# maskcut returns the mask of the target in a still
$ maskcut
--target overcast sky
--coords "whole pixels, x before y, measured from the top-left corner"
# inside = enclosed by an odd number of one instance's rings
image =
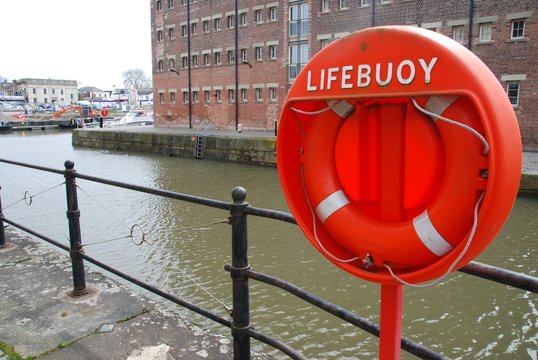
[[[150,2],[146,0],[0,0],[0,75],[11,80],[25,78],[47,78],[78,81],[80,86],[93,86],[106,90],[111,90],[113,86],[123,87],[122,72],[136,68],[142,69],[147,76],[151,76],[151,39]]]

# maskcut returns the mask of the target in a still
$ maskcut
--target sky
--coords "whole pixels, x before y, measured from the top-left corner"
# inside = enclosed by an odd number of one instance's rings
[[[0,0],[0,76],[12,81],[24,78],[75,80],[79,83],[79,87],[92,86],[105,90],[110,90],[114,87],[123,87],[122,73],[128,70],[138,68],[143,70],[147,76],[151,78],[151,33],[150,0],[93,0],[89,1],[75,0]]]

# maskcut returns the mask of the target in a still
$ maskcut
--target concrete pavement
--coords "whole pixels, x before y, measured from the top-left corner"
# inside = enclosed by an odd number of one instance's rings
[[[101,359],[156,360],[189,359],[233,359],[231,336],[223,337],[215,334],[170,311],[163,305],[95,271],[86,271],[87,285],[93,290],[91,294],[76,298],[69,295],[73,287],[70,258],[58,250],[45,246],[9,226],[5,228],[7,248],[0,250],[0,359],[8,359],[9,347],[23,357],[30,356],[45,360]],[[260,359],[265,357],[253,356]]]

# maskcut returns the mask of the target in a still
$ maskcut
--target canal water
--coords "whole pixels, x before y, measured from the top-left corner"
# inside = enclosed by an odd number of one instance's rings
[[[231,307],[231,290],[229,274],[222,269],[230,260],[230,226],[221,222],[229,216],[226,212],[78,180],[83,242],[87,253],[117,268],[222,315],[228,316],[221,302]],[[538,299],[536,295],[456,272],[437,285],[422,289],[404,288],[403,335],[453,359],[538,359]],[[247,201],[254,206],[287,211],[275,168],[153,155],[131,154],[72,148],[70,132],[29,131],[0,136],[0,157],[60,169],[65,160],[73,160],[79,173],[227,201],[234,186],[241,185],[248,190]],[[317,253],[295,225],[252,217],[249,221],[249,256],[253,269],[282,278],[372,321],[379,322],[379,286],[355,278],[335,267]],[[312,359],[372,359],[377,357],[378,339],[276,289],[251,281],[252,321],[256,329],[283,340]],[[62,176],[0,163],[1,198],[5,216],[66,244],[68,231],[65,213],[65,189]],[[477,261],[537,276],[538,260],[538,197],[520,195],[508,222],[500,235]],[[228,336],[230,331],[182,309],[173,309]],[[136,240],[142,228],[148,241],[137,246],[127,237],[134,224]],[[279,352],[252,341],[256,349],[284,358]],[[411,355],[403,353],[401,359],[414,359]]]

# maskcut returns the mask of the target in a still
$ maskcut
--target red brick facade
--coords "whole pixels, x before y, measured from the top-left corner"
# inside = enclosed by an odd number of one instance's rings
[[[497,76],[502,85],[510,92],[520,126],[524,149],[538,149],[538,101],[535,101],[538,87],[538,3],[534,0],[446,0],[315,0],[293,1],[269,0],[238,0],[239,47],[238,80],[239,90],[234,92],[239,109],[236,120],[236,104],[228,97],[235,89],[235,63],[228,62],[228,52],[235,49],[235,29],[228,26],[234,24],[234,2],[218,0],[190,0],[190,27],[187,26],[187,0],[151,0],[155,123],[160,127],[189,125],[188,84],[187,58],[188,48],[187,27],[191,31],[191,126],[196,127],[204,121],[220,128],[232,128],[239,123],[243,128],[260,129],[272,129],[279,116],[281,106],[292,81],[288,75],[301,68],[301,54],[311,57],[325,44],[349,33],[366,27],[395,24],[421,26],[459,40],[483,60]],[[290,51],[300,53],[290,66]],[[220,51],[220,64],[215,63],[215,53]],[[242,55],[246,52],[248,64],[242,63]],[[169,71],[172,64],[180,75]],[[215,28],[216,22],[220,17],[220,30]],[[215,97],[220,89],[220,102]],[[175,92],[176,100],[174,104],[171,95]],[[302,19],[304,11],[308,18]],[[289,21],[298,19],[293,25]]]

